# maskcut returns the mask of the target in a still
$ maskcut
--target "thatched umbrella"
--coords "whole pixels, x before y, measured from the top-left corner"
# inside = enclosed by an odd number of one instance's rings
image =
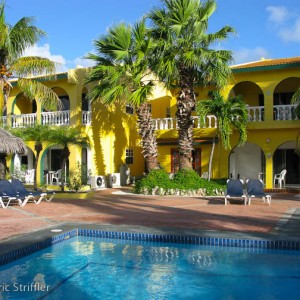
[[[1,128],[0,129],[0,180],[5,179],[5,175],[8,170],[6,163],[6,155],[9,154],[15,154],[17,153],[22,154],[26,154],[27,152],[26,144],[24,143],[22,139],[17,137],[13,135],[9,132]]]

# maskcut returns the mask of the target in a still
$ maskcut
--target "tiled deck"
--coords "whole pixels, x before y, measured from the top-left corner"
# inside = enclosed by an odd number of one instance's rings
[[[94,196],[88,199],[61,199],[55,198],[49,203],[43,202],[38,205],[31,203],[22,208],[16,205],[9,208],[0,210],[0,224],[1,228],[0,235],[0,246],[13,238],[51,228],[70,227],[75,223],[92,228],[100,225],[104,227],[125,228],[145,228],[149,231],[159,230],[160,232],[183,231],[192,233],[205,230],[222,233],[229,232],[240,235],[267,235],[272,237],[283,236],[287,239],[300,240],[300,194],[273,194],[271,207],[257,199],[252,200],[251,206],[244,206],[241,201],[235,201],[225,207],[223,198],[180,197],[176,196],[160,197],[133,195],[121,190],[107,189],[94,192]]]

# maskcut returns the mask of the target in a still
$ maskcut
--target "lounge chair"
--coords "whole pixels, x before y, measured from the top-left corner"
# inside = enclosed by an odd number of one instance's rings
[[[0,180],[0,206],[3,208],[7,208],[10,204],[12,202],[16,202],[20,205],[22,202],[18,194],[12,187],[9,181],[7,180]]]
[[[20,196],[24,198],[21,205],[19,206],[25,206],[27,202],[31,200],[36,204],[39,204],[44,198],[47,202],[51,202],[55,194],[54,192],[48,193],[43,193],[36,191],[28,191],[23,184],[19,179],[13,179],[12,178],[11,183],[15,190]]]
[[[256,179],[250,179],[246,181],[246,186],[248,199],[248,203],[250,206],[251,202],[251,198],[262,198],[265,203],[266,200],[269,206],[271,203],[271,195],[269,195],[264,192],[264,188],[262,180]]]
[[[0,207],[1,207],[5,209],[9,206],[11,202],[17,202],[20,206],[21,200],[17,199],[16,197],[12,197],[8,196],[1,192],[0,193]]]
[[[229,198],[240,198],[244,199],[244,203],[246,206],[247,202],[247,197],[245,193],[244,192],[243,181],[240,179],[228,179],[227,182],[227,189],[225,195],[225,205],[227,205],[228,199]]]

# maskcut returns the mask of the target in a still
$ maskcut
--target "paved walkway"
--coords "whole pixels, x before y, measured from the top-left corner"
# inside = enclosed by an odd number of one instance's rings
[[[208,231],[220,234],[226,232],[234,233],[238,235],[267,235],[274,238],[278,237],[287,239],[300,240],[300,194],[273,194],[271,207],[264,203],[259,199],[254,199],[250,206],[244,206],[241,201],[232,201],[230,205],[224,206],[224,199],[213,197],[209,198],[172,196],[160,197],[135,195],[128,193],[128,190],[105,189],[95,192],[94,196],[89,199],[62,199],[54,198],[51,203],[41,202],[38,206],[31,202],[22,208],[16,205],[0,211],[0,246],[4,246],[7,242],[13,238],[24,236],[44,230],[69,226],[83,226],[96,227],[100,226],[126,229],[135,228],[152,231],[157,230],[161,232],[179,231],[193,233],[201,231]]]

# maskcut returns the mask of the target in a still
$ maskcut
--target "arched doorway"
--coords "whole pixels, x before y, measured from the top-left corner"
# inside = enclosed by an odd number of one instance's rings
[[[265,157],[263,152],[259,146],[253,143],[246,142],[243,146],[235,147],[232,151],[229,157],[229,177],[235,178],[239,178],[244,180],[249,179],[254,179],[261,178],[264,182],[265,176]]]
[[[274,172],[273,176],[276,174],[280,173],[283,169],[287,169],[286,180],[286,184],[299,184],[300,182],[300,160],[299,156],[295,153],[296,142],[294,141],[289,141],[279,146],[274,153],[273,158],[273,168]]]

